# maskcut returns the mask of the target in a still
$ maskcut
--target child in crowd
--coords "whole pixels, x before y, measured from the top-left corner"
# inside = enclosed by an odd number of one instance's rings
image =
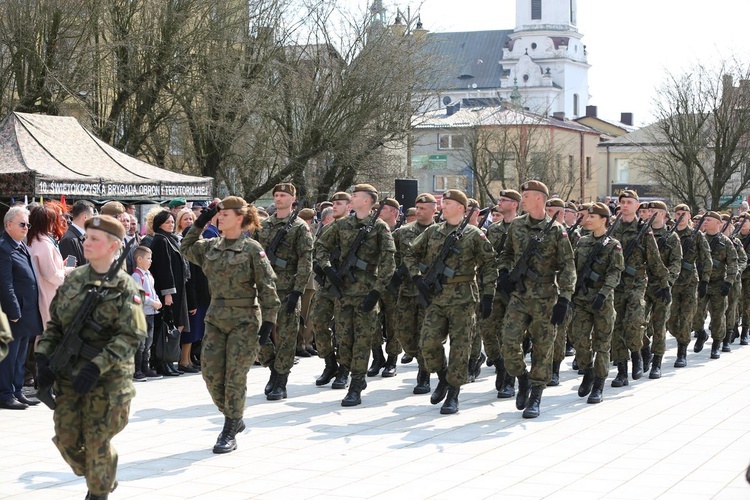
[[[144,313],[146,317],[148,332],[148,337],[141,341],[135,356],[135,369],[133,380],[138,382],[163,378],[149,366],[150,351],[154,336],[154,317],[162,305],[154,288],[154,279],[149,270],[152,263],[152,253],[150,248],[145,246],[138,246],[134,251],[133,255],[136,266],[132,275],[133,279],[145,292]]]

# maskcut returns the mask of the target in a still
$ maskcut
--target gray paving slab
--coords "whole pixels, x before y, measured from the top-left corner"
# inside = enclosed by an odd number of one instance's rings
[[[498,400],[494,388],[494,369],[485,367],[479,380],[462,388],[460,413],[442,417],[426,396],[412,395],[417,365],[399,365],[396,378],[369,378],[361,407],[341,408],[344,391],[316,387],[313,382],[323,367],[322,359],[303,359],[292,370],[286,400],[268,403],[262,393],[269,371],[255,366],[248,375],[249,388],[245,418],[247,430],[238,437],[239,450],[223,456],[210,452],[224,421],[209,399],[201,375],[190,375],[138,384],[128,427],[113,440],[119,452],[119,486],[111,498],[211,499],[402,498],[525,498],[688,499],[693,498],[750,499],[745,473],[750,456],[750,347],[736,346],[718,360],[709,360],[709,349],[688,356],[689,368],[673,369],[675,343],[670,338],[661,381],[644,378],[620,390],[605,386],[604,403],[590,406],[575,394],[581,377],[570,369],[571,357],[563,363],[560,386],[544,390],[541,418],[524,421],[511,400]],[[53,434],[51,412],[42,406],[22,411],[0,411],[0,498],[64,499],[85,497],[85,482],[71,473],[50,440]]]

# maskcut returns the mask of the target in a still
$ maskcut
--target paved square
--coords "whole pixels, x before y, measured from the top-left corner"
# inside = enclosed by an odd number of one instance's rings
[[[560,386],[544,390],[541,418],[524,421],[511,400],[496,400],[493,368],[484,367],[479,380],[462,388],[459,414],[445,417],[429,401],[429,395],[412,395],[417,364],[399,365],[396,378],[369,378],[361,407],[343,408],[339,404],[346,391],[315,387],[314,382],[324,365],[318,358],[303,359],[292,370],[286,400],[268,403],[262,393],[269,371],[255,366],[250,372],[245,422],[248,429],[238,437],[238,450],[223,456],[210,452],[224,421],[211,402],[200,375],[189,375],[137,384],[128,427],[113,440],[120,456],[119,486],[111,498],[211,499],[400,498],[603,498],[610,499],[691,498],[750,499],[745,473],[750,456],[750,347],[733,346],[733,353],[723,353],[720,360],[709,360],[709,347],[699,354],[688,352],[688,368],[674,370],[675,342],[670,337],[661,380],[640,379],[621,389],[611,389],[612,371],[606,385],[603,404],[589,405],[575,394],[581,377],[570,369],[571,357],[564,360]],[[50,440],[53,430],[51,411],[39,406],[22,411],[0,411],[0,498],[64,499],[85,497],[85,481],[73,475]]]

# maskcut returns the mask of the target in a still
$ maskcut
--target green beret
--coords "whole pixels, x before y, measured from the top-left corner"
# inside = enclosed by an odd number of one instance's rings
[[[168,207],[171,209],[181,206],[183,206],[187,204],[187,202],[185,198],[174,198],[169,202]]]
[[[709,217],[714,218],[721,221],[723,219],[722,218],[721,214],[715,211],[708,211],[706,214],[707,219]]]
[[[432,194],[428,193],[422,193],[416,198],[415,203],[437,203],[436,199]]]
[[[587,210],[589,214],[593,214],[598,215],[604,217],[610,217],[610,212],[609,208],[605,203],[597,202],[590,205]]]
[[[565,208],[565,203],[562,199],[558,198],[550,198],[546,203],[546,207],[553,208]]]
[[[468,198],[466,194],[461,191],[457,189],[449,189],[443,193],[443,200],[452,200],[457,202],[461,204],[465,207],[469,206],[468,205]]]
[[[351,199],[351,195],[349,193],[343,192],[337,192],[331,197],[330,201],[332,202],[337,201],[348,201]]]
[[[479,203],[476,199],[472,198],[468,198],[467,207],[472,208],[470,207],[479,208]]]
[[[545,196],[549,196],[549,190],[547,186],[543,183],[539,181],[535,180],[525,181],[522,187],[522,192],[527,191],[536,191],[545,194]]]
[[[635,201],[639,201],[639,197],[636,191],[632,190],[628,190],[626,189],[621,192],[618,197],[618,201],[622,199],[623,198],[631,198],[637,200]]]
[[[125,227],[116,219],[109,215],[97,215],[86,220],[84,224],[85,229],[98,229],[114,236],[121,240],[125,238]]]
[[[588,209],[594,204],[592,203],[582,203],[578,208],[577,212],[588,212]]]
[[[236,196],[228,196],[221,201],[217,206],[218,210],[231,209],[241,209],[247,206],[247,202],[243,198]]]
[[[690,212],[690,207],[686,204],[678,204],[678,205],[674,207],[674,211],[685,211]]]
[[[658,201],[653,201],[648,203],[648,208],[653,209],[668,210],[666,203],[656,200]]]
[[[292,196],[296,196],[296,189],[294,185],[290,183],[280,183],[275,185],[272,191],[272,195],[276,193],[277,191],[282,192],[288,194]]]
[[[721,220],[724,221],[730,220],[731,218],[732,217],[728,214],[722,214],[721,216]]]
[[[383,202],[384,204],[396,209],[397,211],[400,207],[400,205],[397,200],[396,200],[392,198],[386,198]]]
[[[414,207],[412,207],[408,209],[406,215],[407,217],[416,216],[416,208]]]
[[[565,210],[570,210],[574,212],[576,212],[578,211],[578,207],[575,203],[571,201],[572,202],[567,202],[565,208],[567,209]]]
[[[312,220],[315,217],[316,213],[313,209],[309,208],[305,208],[299,211],[298,217],[303,220],[306,221]]]
[[[116,217],[116,216],[125,212],[125,208],[123,204],[117,201],[111,201],[104,204],[101,208],[100,212],[101,214]]]
[[[370,194],[376,197],[378,196],[378,192],[376,188],[373,186],[369,184],[358,184],[354,186],[353,192],[365,192]]]
[[[512,200],[520,203],[521,199],[521,195],[518,191],[511,189],[504,189],[506,190],[501,190],[499,193],[499,197],[504,198],[510,199]]]

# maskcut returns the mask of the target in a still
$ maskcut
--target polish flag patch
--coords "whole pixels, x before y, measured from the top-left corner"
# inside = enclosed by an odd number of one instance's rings
[[[138,294],[134,294],[136,295],[133,295],[133,302],[139,305],[142,303],[140,296]]]
[[[261,258],[266,257],[266,253],[264,251],[260,251],[259,254]]]

